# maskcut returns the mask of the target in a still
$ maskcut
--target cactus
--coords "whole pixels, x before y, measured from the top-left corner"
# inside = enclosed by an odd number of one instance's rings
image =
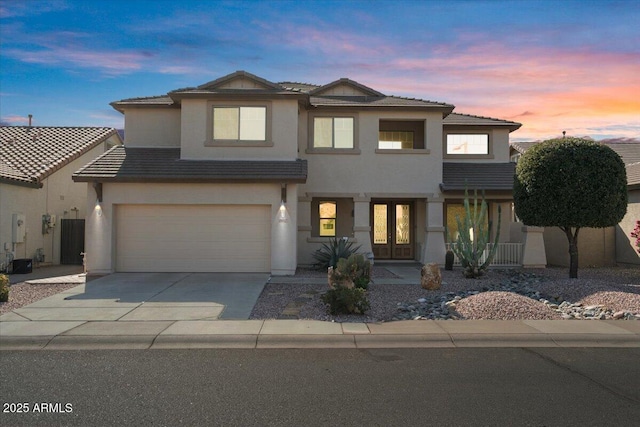
[[[450,250],[448,250],[445,255],[445,270],[453,270],[454,258],[454,252]]]
[[[370,280],[371,266],[369,261],[362,254],[353,254],[347,259],[343,258],[339,259],[336,267],[334,270],[334,280],[337,282],[345,280],[352,283],[357,288],[367,289]]]
[[[466,278],[475,278],[481,276],[493,260],[498,247],[497,243],[499,238],[501,221],[501,206],[498,207],[498,222],[495,239],[484,262],[481,262],[482,256],[486,249],[490,239],[489,227],[485,226],[485,222],[487,217],[487,204],[483,197],[479,204],[476,189],[472,204],[469,199],[468,191],[465,190],[464,208],[465,212],[465,216],[462,220],[456,216],[459,234],[457,240],[452,244],[451,248],[460,261],[463,268],[463,273]]]

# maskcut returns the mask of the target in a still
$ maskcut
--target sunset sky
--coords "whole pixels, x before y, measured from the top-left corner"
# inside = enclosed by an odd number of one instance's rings
[[[27,125],[27,115],[32,113],[34,126],[124,126],[123,116],[108,105],[112,101],[132,97],[160,95],[177,88],[199,85],[240,69],[273,81],[291,81],[324,84],[345,76],[389,95],[407,96],[455,104],[455,112],[488,116],[522,122],[522,128],[510,135],[514,141],[540,140],[560,136],[564,129],[571,136],[589,136],[593,138],[640,138],[640,1],[276,1],[113,0],[109,1],[39,0],[0,0],[0,122],[10,125]]]

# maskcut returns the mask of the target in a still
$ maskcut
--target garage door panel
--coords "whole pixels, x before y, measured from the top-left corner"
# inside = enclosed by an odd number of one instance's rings
[[[116,242],[116,270],[121,271],[162,271],[166,272],[181,271],[219,271],[266,272],[270,271],[271,210],[269,205],[121,205],[117,207]]]

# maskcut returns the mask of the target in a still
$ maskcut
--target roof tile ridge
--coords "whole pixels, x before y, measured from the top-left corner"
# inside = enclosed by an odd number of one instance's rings
[[[161,95],[157,95],[149,96],[137,97],[127,98],[117,101],[115,101],[115,103],[132,101],[139,100],[157,99],[162,98],[169,98],[169,94],[165,94]]]
[[[506,122],[515,123],[519,123],[509,120],[503,119],[487,116],[478,115],[463,113],[456,112],[452,112],[451,114],[469,117],[485,119],[496,120]]]
[[[443,105],[447,106],[451,106],[453,105],[445,102],[437,101],[414,97],[411,97],[395,95],[387,95],[384,97],[391,98],[395,98],[409,100],[413,100],[417,101],[426,102]]]

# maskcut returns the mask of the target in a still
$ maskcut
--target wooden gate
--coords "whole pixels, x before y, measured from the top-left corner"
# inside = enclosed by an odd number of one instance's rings
[[[61,219],[61,264],[82,265],[83,261],[83,257],[79,254],[84,251],[85,219]]]

